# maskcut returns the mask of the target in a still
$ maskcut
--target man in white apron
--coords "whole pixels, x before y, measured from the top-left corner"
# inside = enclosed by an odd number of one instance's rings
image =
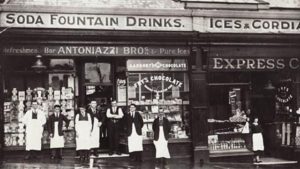
[[[164,113],[164,111],[161,107],[159,110],[159,115],[154,121],[152,126],[154,133],[154,140],[153,142],[155,146],[156,152],[156,157],[157,159],[161,159],[161,163],[166,164],[166,158],[169,159],[170,157],[170,155],[168,147],[168,143],[169,133],[171,128],[170,124],[168,120],[165,116]]]
[[[62,149],[64,146],[64,142],[65,142],[64,138],[63,129],[63,123],[64,121],[67,128],[68,126],[70,121],[67,118],[67,117],[62,114],[61,115],[61,110],[59,105],[55,105],[54,108],[54,112],[53,114],[49,116],[48,123],[48,130],[50,137],[50,149],[52,149],[51,155],[51,159],[56,159],[54,158],[61,159],[62,159]]]
[[[104,119],[101,115],[101,114],[97,108],[97,102],[93,100],[93,101],[90,102],[90,106],[87,111],[91,116],[92,124],[91,141],[91,152],[93,156],[97,156],[97,151],[100,146],[100,128]]]
[[[119,149],[120,131],[120,123],[121,117],[122,119],[124,115],[122,109],[118,107],[116,101],[112,101],[111,103],[111,107],[108,108],[106,113],[107,121],[107,125],[109,144],[109,155],[111,155],[116,152],[119,156],[121,153]]]
[[[87,162],[89,159],[90,141],[91,136],[92,124],[90,114],[86,113],[86,111],[84,107],[81,107],[79,108],[80,112],[76,115],[75,120],[76,139],[76,149],[79,153],[81,162]]]
[[[143,119],[139,112],[137,111],[136,110],[136,106],[135,104],[131,104],[129,107],[130,109],[129,113],[128,113],[126,118],[128,139],[128,148],[130,155],[131,160],[134,161],[142,162],[143,141],[142,135]]]
[[[46,118],[44,113],[43,113],[41,109],[38,108],[38,105],[36,101],[34,101],[33,100],[31,109],[28,110],[25,114],[22,119],[22,121],[26,127],[25,133],[26,135],[26,151],[28,151],[29,152],[25,159],[29,159],[35,157],[36,157],[36,155],[35,151],[41,151],[41,141],[43,134],[44,127],[43,127],[46,122]]]

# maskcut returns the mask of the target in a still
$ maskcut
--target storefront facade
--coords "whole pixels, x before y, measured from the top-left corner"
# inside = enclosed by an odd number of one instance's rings
[[[4,136],[2,141],[3,151],[25,150],[25,143],[24,126],[21,122],[22,116],[30,106],[33,100],[37,100],[47,116],[52,113],[54,105],[58,104],[62,105],[62,112],[72,121],[79,106],[86,106],[92,100],[96,100],[101,107],[103,112],[112,100],[116,100],[125,113],[129,104],[135,103],[142,114],[145,124],[143,131],[144,145],[145,149],[144,158],[154,158],[154,151],[152,144],[153,135],[152,124],[160,106],[164,108],[172,125],[172,131],[170,135],[170,152],[175,157],[191,157],[193,151],[191,138],[190,101],[189,65],[191,52],[189,42],[196,34],[192,32],[191,17],[186,17],[190,14],[182,10],[165,12],[164,10],[144,10],[140,16],[140,10],[125,9],[120,12],[114,12],[108,9],[104,9],[100,12],[84,10],[76,13],[72,8],[57,11],[52,8],[36,10],[30,9],[24,11],[20,6],[3,6],[1,14],[1,25],[2,29],[1,40],[1,72],[3,95],[2,103],[3,107],[2,119],[4,124],[2,132]],[[74,123],[71,121],[69,128],[64,128],[65,148],[74,149],[76,144],[75,140]],[[49,137],[46,130],[42,139],[43,149],[47,150],[49,146]],[[123,146],[122,152],[127,153],[127,141],[125,137],[121,142]],[[105,140],[101,146],[104,150],[107,147]],[[106,139],[108,135],[104,133],[102,138]]]
[[[193,157],[195,162],[214,160],[220,157],[244,157],[248,159],[253,155],[249,134],[242,133],[241,126],[245,125],[245,119],[235,115],[238,109],[250,118],[258,116],[269,136],[265,134],[266,154],[272,156],[281,156],[283,151],[289,159],[297,159],[299,136],[298,126],[299,88],[299,12],[294,10],[279,11],[264,3],[248,3],[241,10],[231,9],[240,5],[215,7],[221,12],[216,12],[209,7],[191,7],[190,1],[172,2],[170,10],[166,0],[160,8],[151,9],[151,5],[147,6],[148,9],[138,9],[132,4],[126,7],[116,6],[119,10],[92,8],[90,4],[87,8],[62,7],[61,3],[50,7],[42,5],[37,8],[25,8],[8,5],[1,7],[1,68],[0,79],[2,83],[0,94],[5,96],[1,101],[3,112],[0,119],[5,123],[1,132],[7,133],[1,142],[5,150],[24,149],[23,131],[18,122],[20,112],[25,111],[32,99],[42,100],[47,114],[51,113],[51,107],[59,101],[64,107],[64,112],[72,119],[78,106],[85,105],[94,98],[103,106],[115,98],[124,111],[129,103],[135,103],[144,114],[145,127],[143,130],[145,157],[154,157],[154,151],[151,140],[153,136],[151,125],[159,107],[163,107],[172,123],[170,145],[171,157]],[[66,132],[66,147],[75,148],[74,130],[70,127]],[[42,57],[43,69],[35,69],[38,54]],[[46,133],[43,142],[46,149],[49,140]],[[99,6],[109,7],[115,1],[110,1]],[[126,141],[122,140],[121,144],[126,145]]]
[[[263,134],[265,150],[263,155],[273,157],[284,158],[299,161],[298,155],[299,135],[298,127],[299,123],[299,98],[298,94],[299,88],[298,84],[299,74],[298,66],[299,62],[299,13],[288,13],[284,16],[279,12],[271,9],[257,12],[255,11],[225,11],[219,14],[209,11],[199,11],[193,13],[199,17],[194,16],[194,28],[200,32],[198,42],[195,42],[199,48],[200,52],[200,59],[199,74],[203,74],[202,86],[207,90],[207,97],[203,103],[207,120],[207,146],[209,150],[209,156],[211,161],[223,159],[240,159],[244,161],[252,161],[253,154],[252,150],[251,135],[244,133],[244,128],[247,118],[250,118],[250,125],[254,117],[258,117],[264,130]]]

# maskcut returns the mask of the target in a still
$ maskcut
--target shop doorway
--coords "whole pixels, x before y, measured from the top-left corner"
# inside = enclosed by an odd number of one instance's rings
[[[261,97],[257,96],[258,97],[252,97],[251,101],[252,103],[252,107],[253,117],[258,117],[258,118],[263,129],[263,137],[265,150],[264,151],[264,155],[267,156],[271,156],[273,152],[275,147],[274,136],[274,126],[275,108],[275,104],[274,99],[271,95],[267,96],[266,95]]]
[[[291,79],[293,78],[290,74],[276,73],[278,74],[267,72],[269,73],[252,73],[252,93],[251,98],[252,116],[258,117],[262,126],[263,130],[264,148],[265,146],[264,156],[270,157],[274,157],[287,158],[282,154],[283,149],[282,142],[290,142],[286,144],[292,145],[291,141],[287,141],[287,136],[292,140],[291,135],[286,135],[284,141],[282,141],[283,134],[282,127],[284,123],[288,124],[291,113],[294,109],[295,101],[296,100],[289,96],[293,93],[292,83]],[[290,126],[286,125],[286,130],[289,131],[288,127],[292,130]]]
[[[112,75],[113,69],[112,63],[107,61],[99,61],[95,62],[87,62],[83,63],[83,67],[84,77],[83,88],[82,86],[84,99],[84,104],[88,108],[91,101],[97,101],[97,108],[99,114],[100,112],[101,117],[105,119],[106,113],[106,111],[111,101],[114,97],[114,93],[115,93],[113,85],[114,80]],[[108,147],[108,142],[107,125],[106,120],[104,120],[100,128],[100,149],[104,152]]]

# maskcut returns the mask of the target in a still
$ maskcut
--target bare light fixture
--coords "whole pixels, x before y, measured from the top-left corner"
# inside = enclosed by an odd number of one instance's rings
[[[41,59],[42,59],[42,55],[36,55],[36,59],[37,59],[35,63],[34,62],[34,66],[33,64],[32,67],[35,71],[40,72],[46,69],[46,67],[43,63]]]
[[[271,80],[268,80],[268,82],[266,86],[263,88],[266,90],[274,90],[275,88],[272,83]]]

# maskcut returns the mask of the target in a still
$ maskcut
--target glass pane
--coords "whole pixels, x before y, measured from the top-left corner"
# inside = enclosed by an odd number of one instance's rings
[[[50,59],[50,61],[49,65],[50,69],[61,70],[74,70],[74,61],[71,59]]]
[[[111,64],[109,63],[86,63],[85,66],[85,82],[88,83],[111,83]]]
[[[128,78],[128,98],[131,99],[135,99],[135,100],[137,99],[138,101],[139,86],[138,87],[137,82],[139,82],[140,81],[139,76],[140,75],[136,73],[132,73]]]

